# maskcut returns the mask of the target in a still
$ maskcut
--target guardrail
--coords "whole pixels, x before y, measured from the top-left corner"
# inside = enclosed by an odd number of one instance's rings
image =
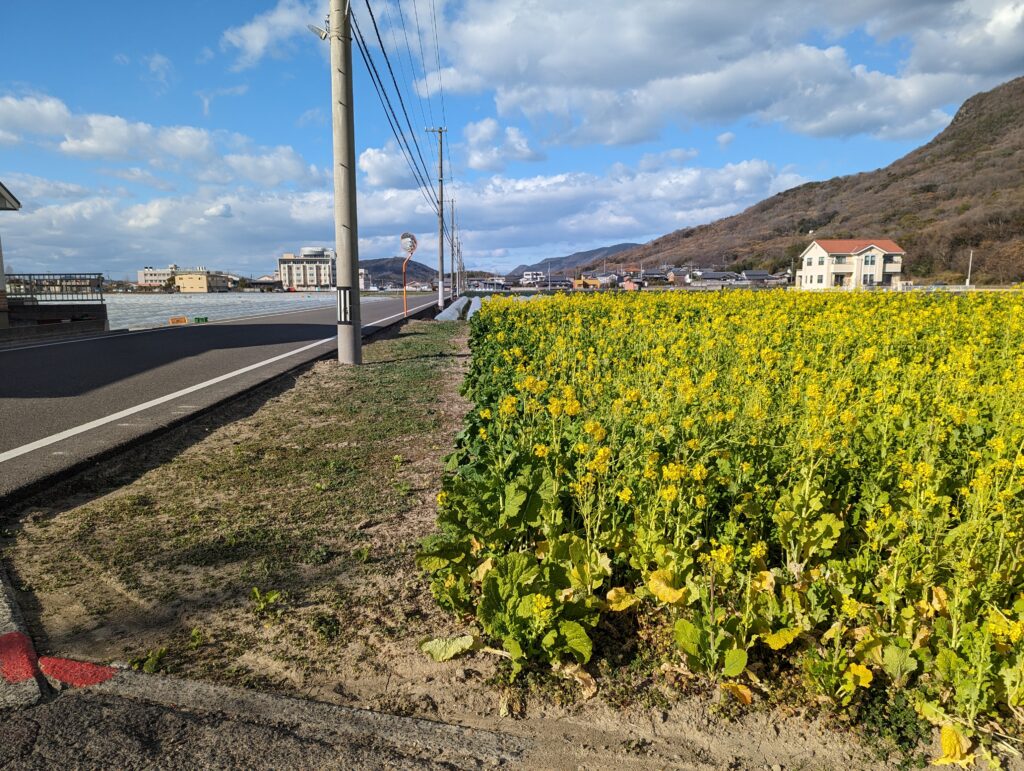
[[[100,273],[35,273],[31,274],[8,274],[6,277],[8,301],[26,301],[34,303],[104,303],[102,287],[104,276]]]

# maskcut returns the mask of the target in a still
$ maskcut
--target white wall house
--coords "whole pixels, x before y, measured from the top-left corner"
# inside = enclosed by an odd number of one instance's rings
[[[800,267],[797,271],[795,285],[797,289],[811,290],[873,288],[900,288],[903,262],[906,253],[899,245],[889,239],[823,239],[813,241],[800,256]]]

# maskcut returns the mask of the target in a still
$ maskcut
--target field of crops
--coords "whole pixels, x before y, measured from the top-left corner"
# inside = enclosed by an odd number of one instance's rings
[[[854,707],[872,683],[906,694],[920,715],[941,728],[946,763],[1015,745],[1024,724],[1024,297],[1016,293],[964,296],[728,292],[490,300],[472,322],[472,366],[465,387],[474,405],[439,497],[440,531],[419,557],[440,603],[454,612],[474,614],[486,635],[508,652],[516,672],[525,665],[588,663],[602,618],[635,613],[667,631],[677,664],[717,680],[735,698],[746,703],[771,687],[754,672],[797,672],[809,691],[840,709]]]

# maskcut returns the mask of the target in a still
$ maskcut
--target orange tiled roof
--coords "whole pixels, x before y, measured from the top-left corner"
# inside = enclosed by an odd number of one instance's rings
[[[893,241],[888,239],[822,239],[815,242],[830,254],[856,254],[874,245],[888,253],[894,253],[905,254],[905,250]]]

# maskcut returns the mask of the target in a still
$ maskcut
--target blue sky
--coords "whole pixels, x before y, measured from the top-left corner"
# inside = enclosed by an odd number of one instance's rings
[[[797,183],[882,167],[941,131],[964,98],[1024,73],[1024,2],[1020,0],[850,0],[844,4],[747,0],[710,4],[701,0],[571,1],[371,0],[427,165],[434,174],[436,140],[419,129],[446,122],[451,164],[448,196],[456,198],[467,266],[503,271],[517,264],[624,241],[642,242],[676,229],[729,215]],[[122,278],[144,265],[195,264],[256,274],[270,271],[281,252],[332,242],[328,47],[306,30],[306,23],[323,24],[327,0],[181,0],[173,5],[107,0],[99,5],[59,0],[49,3],[8,2],[0,6],[0,179],[23,201],[23,212],[0,216],[6,262],[18,270],[100,270]],[[355,57],[361,258],[394,256],[403,230],[418,233],[424,263],[436,252],[436,218],[407,170],[358,53]],[[361,0],[353,5],[364,35],[373,35],[367,5]],[[372,37],[378,67],[385,62]]]

